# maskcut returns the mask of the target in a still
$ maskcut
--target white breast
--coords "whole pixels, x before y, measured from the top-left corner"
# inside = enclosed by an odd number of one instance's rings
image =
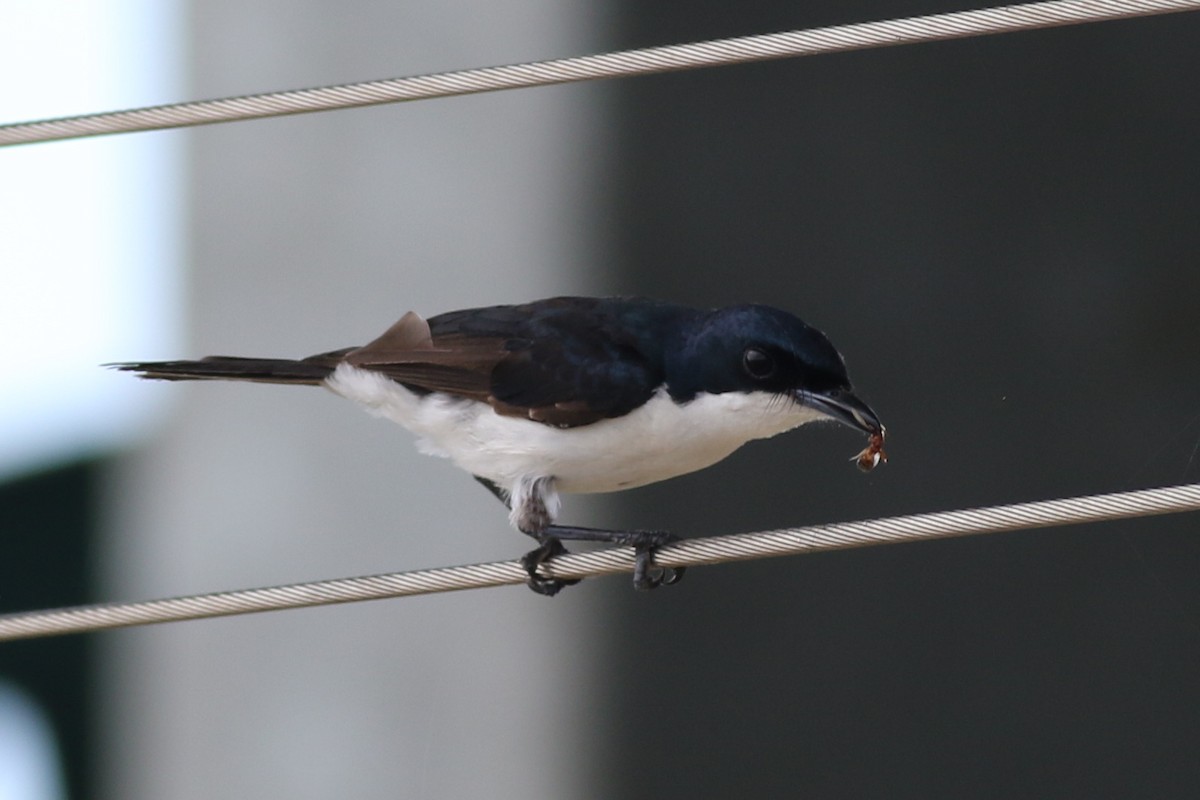
[[[570,493],[608,492],[636,487],[695,471],[717,463],[749,440],[772,436],[825,416],[786,398],[762,393],[703,394],[681,407],[661,388],[647,404],[624,416],[574,428],[561,429],[524,419],[497,415],[488,404],[438,394],[418,395],[378,373],[343,364],[325,381],[330,389],[367,407],[371,412],[397,422],[420,437],[418,445],[422,452],[447,457],[463,469],[508,489],[528,477],[553,477],[559,490]]]

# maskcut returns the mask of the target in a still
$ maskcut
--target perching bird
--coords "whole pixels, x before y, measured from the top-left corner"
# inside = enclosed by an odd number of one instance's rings
[[[425,320],[411,311],[371,343],[294,360],[210,356],[201,360],[112,364],[147,378],[172,380],[215,379],[324,386],[415,432],[421,452],[449,458],[508,504],[512,525],[541,544],[522,559],[534,591],[551,596],[569,582],[539,575],[538,566],[564,551],[562,539],[604,541],[632,545],[638,550],[634,586],[648,588],[677,580],[682,572],[654,568],[653,549],[674,538],[659,531],[613,531],[555,525],[562,493],[611,492],[645,485],[709,467],[752,439],[767,438],[815,420],[834,420],[870,434],[876,462],[884,429],[875,413],[852,392],[843,359],[825,335],[787,312],[758,304],[703,310],[647,299],[562,297],[523,304],[452,311]]]

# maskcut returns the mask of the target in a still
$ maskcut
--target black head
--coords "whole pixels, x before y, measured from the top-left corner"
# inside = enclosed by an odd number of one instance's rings
[[[668,390],[676,401],[687,401],[701,393],[762,392],[780,396],[818,411],[838,421],[869,433],[879,433],[883,428],[874,412],[853,394],[842,356],[824,334],[785,311],[762,305],[744,305],[718,309],[696,319],[667,361]]]

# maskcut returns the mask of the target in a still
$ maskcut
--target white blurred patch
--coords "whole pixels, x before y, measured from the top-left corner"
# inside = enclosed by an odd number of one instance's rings
[[[0,148],[0,429],[0,476],[120,444],[148,424],[165,395],[98,367],[102,362],[173,355],[179,341],[181,134],[154,132]],[[0,121],[10,122],[102,111],[179,99],[179,3],[148,0],[109,0],[81,3],[70,0],[12,0],[0,5],[0,74],[6,75],[0,98]]]
[[[0,797],[4,800],[65,800],[66,794],[60,757],[54,734],[49,722],[41,710],[29,697],[0,681]]]

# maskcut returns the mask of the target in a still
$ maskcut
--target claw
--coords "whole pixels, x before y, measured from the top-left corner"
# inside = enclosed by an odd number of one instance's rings
[[[635,590],[649,591],[664,585],[673,585],[682,579],[686,568],[660,567],[654,563],[654,554],[657,548],[679,538],[664,532],[653,532],[657,534],[640,542],[635,545],[636,558],[633,579]]]
[[[664,576],[660,585],[673,585],[681,581],[686,571],[686,567],[675,567],[671,568],[663,568],[663,572]]]
[[[539,574],[539,567],[557,556],[569,553],[558,539],[550,538],[543,541],[539,547],[525,554],[520,560],[522,565],[529,576],[527,584],[531,590],[544,596],[554,596],[566,586],[578,584],[580,579],[563,579],[549,578]]]

